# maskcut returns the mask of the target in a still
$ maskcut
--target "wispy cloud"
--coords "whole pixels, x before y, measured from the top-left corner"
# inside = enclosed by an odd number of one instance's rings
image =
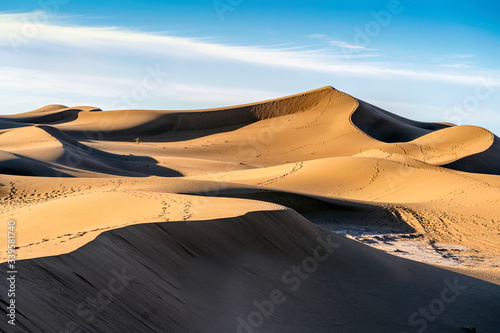
[[[196,61],[221,60],[275,68],[286,68],[298,70],[305,70],[336,74],[379,77],[399,77],[430,81],[448,82],[471,85],[477,84],[478,76],[486,76],[485,72],[460,72],[456,74],[446,72],[413,70],[409,67],[383,62],[347,61],[343,55],[323,49],[304,49],[289,47],[244,46],[219,43],[209,39],[173,36],[157,33],[150,33],[125,29],[118,27],[103,27],[71,26],[52,22],[37,25],[38,32],[35,37],[37,47],[42,48],[46,45],[78,49],[100,53],[138,55],[161,57],[171,57],[179,59],[190,59]],[[7,32],[0,35],[0,46],[5,49],[12,47],[12,36],[21,33],[26,24],[26,14],[1,14],[0,19],[0,31]],[[500,86],[500,80],[496,72],[491,85]]]
[[[328,38],[328,36],[324,34],[313,34],[308,36],[310,37],[308,38]]]
[[[0,77],[3,77],[0,81],[0,86],[3,90],[34,91],[38,93],[55,93],[64,94],[68,93],[85,96],[110,96],[117,95],[126,88],[137,84],[137,80],[132,79],[125,77],[113,77],[92,75],[75,73],[60,73],[52,71],[31,69],[14,67],[4,67],[0,69]]]
[[[208,103],[229,104],[227,105],[259,101],[285,96],[287,94],[283,92],[273,92],[261,90],[220,87],[209,85],[204,85],[188,83],[182,83],[168,83],[163,87],[159,93],[164,96],[174,98],[178,100],[184,101],[204,103]]]
[[[326,40],[325,41],[326,43],[331,46],[343,48],[348,49],[352,49],[360,51],[362,50],[367,51],[374,51],[374,49],[367,48],[362,46],[349,43],[348,42],[335,40],[331,38],[324,34],[313,34],[308,37],[310,38]]]
[[[40,106],[44,103],[61,103],[65,96],[71,95],[75,99],[81,101],[85,104],[89,103],[88,96],[92,96],[92,101],[97,101],[101,104],[95,106],[109,109],[128,92],[141,85],[142,79],[124,76],[118,77],[110,77],[102,75],[72,74],[50,71],[19,68],[9,67],[11,68],[0,68],[0,77],[9,79],[0,81],[0,89],[11,92],[11,94],[0,95],[3,104],[11,106],[19,112],[28,110],[14,106],[35,105]],[[163,98],[163,104],[168,107],[169,102],[176,101],[215,105],[219,106],[252,102],[288,95],[284,92],[280,92],[254,89],[232,88],[211,85],[195,84],[188,82],[165,81],[154,90],[149,92],[149,99]],[[139,103],[134,103],[134,107],[147,107],[147,103],[143,105]],[[31,91],[35,96],[25,96],[24,91]]]
[[[332,40],[331,40],[327,43],[332,46],[337,46],[343,48],[351,49],[364,50],[372,50],[374,49],[369,49],[365,47],[357,45],[347,43],[347,42]]]
[[[454,64],[442,64],[438,65],[441,67],[456,68],[469,68],[471,67],[467,64],[463,63],[456,63]]]
[[[451,54],[446,56],[453,59],[470,59],[476,57],[476,55],[474,54]]]

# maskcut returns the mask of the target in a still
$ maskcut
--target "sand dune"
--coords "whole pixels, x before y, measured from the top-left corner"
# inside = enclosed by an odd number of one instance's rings
[[[15,115],[8,116],[4,116],[5,119],[8,119],[16,122],[29,123],[31,124],[62,123],[75,120],[78,118],[80,112],[90,112],[101,111],[100,109],[92,107],[79,107],[69,108],[65,106],[61,105],[53,104],[31,111]]]
[[[462,332],[461,327],[474,326],[481,332],[492,332],[500,323],[497,312],[500,302],[500,287],[472,278],[411,261],[397,258],[366,246],[319,229],[293,211],[251,213],[237,218],[204,222],[148,224],[132,226],[102,234],[94,241],[76,251],[66,255],[22,261],[19,268],[23,273],[21,294],[33,300],[24,310],[20,319],[20,332],[62,330],[69,324],[84,331],[129,332],[145,331],[176,332],[247,332],[249,314],[258,310],[254,304],[269,301],[271,292],[279,290],[279,303],[267,308],[269,314],[258,329],[263,332],[397,332],[415,329],[407,319],[421,307],[427,307],[450,283],[458,286],[458,297],[446,289],[455,300],[446,306],[446,311],[434,321],[426,323],[428,332]],[[126,276],[126,288],[112,296],[114,300],[100,312],[93,311],[85,297],[94,297],[101,288],[106,287],[113,270]],[[313,259],[318,245],[324,261],[316,262],[317,268],[309,273],[301,272],[303,278],[291,272],[293,267]],[[66,297],[54,299],[53,290],[65,290]],[[322,249],[320,244],[332,244]],[[43,287],[49,282],[51,289]],[[61,313],[56,310],[67,309]]]
[[[458,126],[438,130],[422,136],[412,141],[395,144],[388,144],[380,148],[385,151],[396,154],[400,154],[410,158],[416,159],[429,164],[438,165],[446,165],[464,158],[485,152],[491,148],[494,149],[493,145],[495,137],[492,133],[482,128],[471,126]],[[475,157],[477,165],[474,167],[479,167],[479,159]]]
[[[419,122],[407,119],[388,112],[370,104],[359,100],[359,106],[353,114],[351,118],[354,125],[367,134],[380,141],[387,142],[405,142],[410,141],[437,130],[449,127],[442,123],[427,123]]]
[[[72,322],[84,331],[134,332],[414,332],[419,326],[408,318],[422,306],[430,304],[455,278],[468,287],[436,319],[419,322],[429,332],[460,332],[462,327],[474,326],[481,332],[494,332],[499,323],[495,310],[499,307],[500,285],[500,161],[499,138],[481,127],[411,121],[328,87],[268,101],[225,108],[187,111],[129,110],[104,111],[95,107],[70,107],[55,104],[16,115],[0,117],[0,220],[16,220],[16,243],[22,295],[30,294],[30,304],[19,305],[19,328],[23,332],[65,331]],[[137,278],[89,320],[75,309],[86,299],[107,288],[112,271],[125,269]],[[333,238],[339,246],[304,279],[301,290],[290,290],[281,276],[313,254],[319,239]],[[281,285],[287,300],[256,327],[237,321],[254,312],[253,300],[263,300]],[[421,252],[412,253],[407,261],[359,242],[375,245],[404,257],[405,249],[426,248],[440,258],[438,268]],[[351,236],[368,231],[374,233],[371,238]],[[0,233],[1,244],[7,244],[6,233]],[[8,256],[3,251],[0,258],[4,266]]]

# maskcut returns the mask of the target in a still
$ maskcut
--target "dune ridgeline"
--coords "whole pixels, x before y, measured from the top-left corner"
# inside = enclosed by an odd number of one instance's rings
[[[330,87],[273,100],[226,108],[186,111],[129,110],[103,111],[97,108],[50,105],[30,112],[0,117],[0,219],[7,229],[7,221],[15,221],[16,247],[16,326],[7,325],[7,292],[3,286],[1,332],[289,332],[475,332],[500,332],[500,139],[484,128],[443,123],[426,123],[405,119]],[[403,251],[384,251],[356,240],[351,231],[367,229],[405,236],[405,244],[431,248],[446,264],[406,259]],[[390,242],[383,232],[372,241],[381,245]],[[0,253],[3,272],[8,272],[6,250]],[[1,244],[7,244],[7,232],[0,232]]]

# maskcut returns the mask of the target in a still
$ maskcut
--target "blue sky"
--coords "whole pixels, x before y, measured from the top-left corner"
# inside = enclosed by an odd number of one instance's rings
[[[283,96],[329,85],[395,113],[412,119],[478,125],[500,135],[500,4],[490,1],[431,1],[419,0],[357,1],[268,1],[254,0],[114,1],[47,0],[2,2],[0,8],[0,114],[23,112],[54,103],[71,106],[90,105],[103,108],[188,109],[233,105]]]

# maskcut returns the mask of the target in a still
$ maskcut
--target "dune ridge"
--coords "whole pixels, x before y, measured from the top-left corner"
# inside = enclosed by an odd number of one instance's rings
[[[186,223],[165,223],[136,225],[103,233],[96,240],[69,254],[22,261],[19,269],[23,271],[21,295],[29,296],[33,303],[24,305],[18,332],[64,330],[68,323],[84,331],[129,332],[145,331],[180,332],[211,331],[244,332],[240,321],[257,309],[253,303],[266,301],[273,290],[281,290],[285,300],[274,307],[270,316],[263,321],[258,330],[269,332],[396,332],[416,328],[408,323],[408,317],[420,307],[428,305],[450,283],[459,285],[458,296],[427,330],[431,332],[460,332],[462,327],[471,325],[483,332],[493,331],[500,323],[495,310],[500,304],[500,287],[449,271],[394,257],[318,228],[292,210],[250,213],[236,218]],[[101,312],[93,311],[86,298],[95,294],[117,275],[125,276],[125,288],[113,295],[113,302],[105,306]],[[318,268],[298,283],[295,275],[282,276],[295,265],[315,256],[318,245],[325,259],[317,264]],[[66,290],[67,296],[54,301],[53,289]],[[436,296],[422,297],[423,293]]]
[[[484,156],[495,155],[497,138],[486,130],[472,126],[453,126],[413,122],[369,105],[331,87],[325,87],[313,91],[279,99],[236,107],[185,112],[169,111],[109,111],[91,112],[95,107],[79,108],[77,119],[48,125],[26,122],[26,114],[8,117],[9,121],[19,121],[27,126],[3,130],[0,135],[2,154],[2,168],[5,174],[31,176],[27,179],[20,177],[9,186],[31,190],[33,177],[76,177],[91,187],[95,177],[175,177],[175,182],[200,179],[216,189],[221,182],[230,187],[249,185],[257,188],[362,202],[390,207],[408,206],[418,217],[409,222],[415,229],[425,220],[432,221],[436,216],[425,214],[425,210],[437,212],[444,203],[447,207],[440,219],[452,213],[467,219],[476,215],[487,221],[481,224],[485,235],[497,230],[499,190],[497,186],[480,173],[457,173],[460,165],[466,165],[469,172],[485,168]],[[234,111],[235,120],[243,110],[254,118],[249,124],[230,127],[227,122],[215,128],[189,129],[195,118],[204,126],[206,116],[217,118]],[[486,243],[489,254],[495,255],[497,251],[490,241],[480,244],[470,243],[461,236],[439,231],[430,233],[431,240],[442,241],[442,236],[482,250]],[[65,112],[63,106],[53,105],[27,113],[32,114]],[[177,127],[164,127],[162,132],[157,131],[165,116],[177,118]],[[141,137],[142,143],[134,143],[135,136],[149,126],[155,126],[155,133]],[[471,204],[469,193],[459,193],[464,186],[485,199]],[[107,116],[115,123],[115,130],[98,132]],[[406,140],[399,142],[380,141],[373,137],[384,134]],[[498,158],[489,158],[488,165],[491,170],[500,170]],[[439,191],[425,192],[439,180]],[[102,138],[82,140],[81,133],[94,137]],[[24,209],[9,214],[22,216]],[[192,163],[204,166],[197,168],[189,167]],[[8,204],[10,199],[4,197],[3,203]],[[183,120],[186,114],[193,120]],[[151,125],[157,119],[160,125]],[[122,137],[126,131],[129,139]]]
[[[422,305],[428,304],[443,288],[443,280],[461,279],[471,288],[433,325],[429,324],[428,332],[458,332],[468,324],[490,332],[500,324],[492,312],[498,302],[500,278],[500,159],[498,137],[482,127],[412,121],[393,114],[328,86],[312,91],[276,99],[231,107],[199,110],[123,110],[105,111],[91,106],[69,107],[55,104],[16,115],[0,117],[0,219],[17,221],[17,254],[27,292],[34,293],[33,304],[24,306],[21,328],[26,332],[62,330],[68,322],[76,322],[82,329],[113,332],[160,331],[237,331],[238,317],[252,311],[252,291],[262,298],[271,292],[285,270],[310,256],[319,237],[332,237],[342,246],[300,292],[287,294],[291,301],[264,325],[267,332],[365,332],[410,331],[408,317]],[[89,323],[74,311],[80,301],[108,283],[110,265],[116,269],[125,267],[141,277]],[[419,247],[426,246],[442,259],[440,268],[406,259],[401,240]],[[394,256],[367,246],[392,245]],[[64,292],[56,297],[40,286],[46,283]],[[376,232],[369,242],[355,233]],[[6,235],[0,232],[0,243],[7,243]],[[209,304],[214,298],[220,302],[214,309]],[[6,252],[2,252],[0,262],[5,266]]]

